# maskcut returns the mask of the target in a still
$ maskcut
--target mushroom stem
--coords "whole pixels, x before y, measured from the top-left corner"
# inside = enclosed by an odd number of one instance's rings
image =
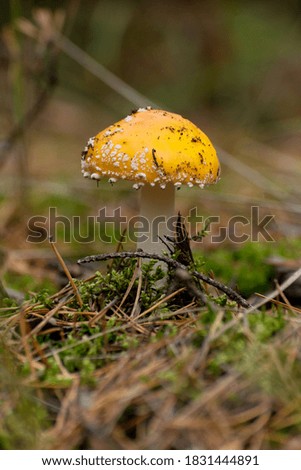
[[[159,185],[153,187],[146,185],[141,188],[140,211],[141,230],[138,237],[137,248],[149,253],[162,254],[162,250],[164,249],[164,245],[160,239],[164,239],[165,236],[173,236],[173,225],[171,217],[175,217],[175,188],[173,184],[167,184],[165,189],[161,189]]]

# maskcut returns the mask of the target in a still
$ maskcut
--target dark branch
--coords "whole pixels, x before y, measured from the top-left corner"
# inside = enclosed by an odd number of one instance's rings
[[[189,274],[216,288],[227,295],[230,299],[236,301],[240,305],[246,308],[250,308],[251,306],[245,299],[236,292],[230,288],[204,274],[194,270],[189,272],[186,266],[176,260],[162,255],[146,253],[141,251],[136,252],[119,252],[104,254],[94,255],[88,256],[77,261],[80,264],[93,262],[100,261],[105,261],[109,259],[120,258],[141,258],[152,259],[164,262],[170,267],[176,269],[181,269],[191,273]]]

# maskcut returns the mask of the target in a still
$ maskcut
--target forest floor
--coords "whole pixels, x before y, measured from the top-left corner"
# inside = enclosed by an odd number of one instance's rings
[[[177,208],[186,218],[192,208],[197,208],[204,220],[217,216],[201,241],[191,243],[195,261],[179,270],[172,266],[168,273],[153,262],[145,263],[139,258],[112,259],[90,264],[78,264],[77,260],[86,256],[134,249],[134,243],[125,241],[120,246],[122,231],[110,228],[111,244],[92,237],[81,244],[74,216],[80,217],[81,233],[89,233],[89,216],[95,217],[104,206],[110,216],[121,206],[128,219],[138,213],[138,194],[123,183],[113,188],[105,182],[96,187],[80,175],[80,151],[95,125],[91,117],[96,115],[96,109],[82,110],[61,97],[52,100],[24,143],[28,159],[23,168],[19,149],[2,172],[0,233],[2,238],[1,273],[9,298],[1,300],[0,387],[1,412],[0,429],[0,448],[87,449],[301,449],[300,290],[298,270],[300,266],[300,163],[298,159],[301,132],[265,132],[256,142],[240,131],[229,136],[227,125],[217,127],[208,115],[208,131],[228,152],[221,151],[222,179],[215,188],[202,191],[183,189],[177,194]],[[27,242],[29,234],[43,237],[40,243]],[[265,232],[261,222],[272,215]],[[195,273],[203,273],[205,280],[200,280]],[[51,221],[50,207],[56,210]],[[103,121],[115,120],[107,115]],[[55,235],[52,244],[47,238]]]

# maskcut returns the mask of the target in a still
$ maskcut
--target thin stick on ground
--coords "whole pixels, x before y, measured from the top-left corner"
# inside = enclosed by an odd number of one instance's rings
[[[218,289],[226,294],[230,299],[236,301],[240,306],[251,309],[253,307],[241,296],[236,292],[227,286],[209,277],[204,274],[194,270],[188,271],[187,266],[180,263],[174,259],[162,255],[146,253],[141,251],[134,252],[125,252],[113,253],[94,255],[88,256],[77,261],[80,264],[93,262],[100,261],[105,261],[109,259],[118,258],[141,258],[152,259],[165,262],[169,267],[176,269],[181,269],[187,271],[193,276]]]

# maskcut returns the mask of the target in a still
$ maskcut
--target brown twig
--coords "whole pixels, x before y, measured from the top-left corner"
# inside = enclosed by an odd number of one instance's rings
[[[134,252],[125,252],[113,253],[94,255],[88,256],[77,261],[80,264],[93,262],[100,261],[105,261],[109,259],[120,258],[141,258],[152,259],[164,262],[170,267],[176,269],[181,269],[187,271],[187,266],[180,263],[174,259],[162,255],[146,253],[141,251]],[[189,273],[193,276],[218,289],[226,294],[230,299],[235,301],[243,307],[247,308],[251,308],[251,305],[241,296],[236,292],[227,286],[195,270],[193,270]]]

